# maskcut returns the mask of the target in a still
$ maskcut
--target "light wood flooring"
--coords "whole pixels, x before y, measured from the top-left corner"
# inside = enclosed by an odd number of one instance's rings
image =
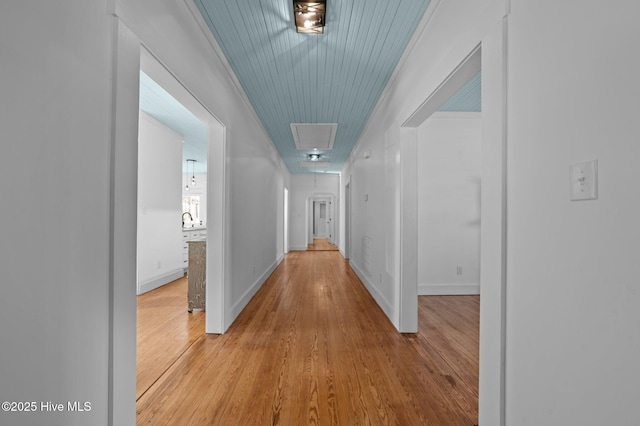
[[[205,326],[205,312],[187,313],[187,278],[185,277],[139,296],[137,303],[137,344],[136,399],[140,398],[167,370],[175,361],[179,359],[194,342],[204,336]]]
[[[307,249],[309,251],[338,251],[338,247],[334,244],[330,243],[328,238],[314,238],[312,244],[308,244]]]
[[[186,308],[186,280],[179,280],[138,298],[138,381],[137,424],[214,425],[477,425],[479,296],[432,296],[419,298],[419,334],[399,334],[337,251],[290,252],[224,335],[204,335],[204,313],[188,314]]]

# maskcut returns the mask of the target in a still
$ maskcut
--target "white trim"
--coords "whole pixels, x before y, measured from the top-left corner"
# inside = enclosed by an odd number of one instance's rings
[[[111,87],[112,93],[110,164],[110,192],[109,196],[110,212],[109,234],[110,256],[110,282],[109,297],[110,301],[108,387],[108,416],[105,423],[109,425],[135,424],[136,348],[136,292],[137,202],[138,134],[139,107],[138,102],[140,59],[140,40],[119,18],[112,17],[113,42],[112,59],[113,70]]]
[[[258,279],[243,295],[238,301],[227,313],[229,315],[228,319],[228,323],[231,323],[242,311],[253,297],[283,260],[285,256],[280,256]]]
[[[399,239],[398,243],[399,251],[396,263],[400,264],[397,289],[397,298],[398,322],[397,327],[400,332],[409,333],[418,333],[418,296],[417,292],[418,280],[418,235],[416,231],[418,227],[418,172],[417,149],[418,140],[416,128],[401,127],[399,131],[400,141],[399,151],[400,157],[399,173],[400,177],[400,190]]]
[[[337,131],[338,123],[290,123],[290,125],[296,149],[301,150],[312,150],[316,148],[322,151],[325,150],[332,150],[334,146],[336,131]],[[317,131],[323,128],[329,128],[329,137],[325,145],[314,141],[312,144],[304,145],[304,138],[301,141],[300,130],[304,128],[313,128]]]
[[[449,119],[482,119],[482,112],[466,112],[444,111],[436,111],[428,118]]]
[[[155,289],[178,279],[184,277],[184,270],[182,267],[177,270],[171,271],[143,282],[139,283],[139,290],[138,295],[142,294]]]
[[[219,201],[213,204],[208,201],[207,224],[207,253],[206,266],[207,270],[206,297],[206,306],[216,306],[216,312],[207,311],[205,333],[223,333],[227,330],[224,321],[226,309],[225,296],[227,273],[231,268],[226,265],[228,251],[227,226],[228,217],[227,212],[228,181],[226,160],[227,156],[227,128],[211,113],[205,121],[209,126],[208,147],[207,190],[207,200]]]
[[[352,259],[349,263],[352,269],[377,303],[385,313],[389,319],[395,318],[395,311],[393,306],[383,295],[370,281],[363,272]]]
[[[480,295],[480,283],[475,284],[418,284],[418,296],[443,295]]]
[[[446,78],[409,117],[402,125],[404,127],[418,127],[437,110],[445,102],[449,99],[457,92],[474,76],[481,70],[481,50],[479,44]]]
[[[498,22],[482,41],[482,148],[483,156],[482,160],[481,233],[481,251],[480,280],[481,286],[480,307],[479,424],[504,426],[506,421],[506,319],[507,303],[506,299],[507,285],[506,259],[507,253],[507,52],[507,17]]]

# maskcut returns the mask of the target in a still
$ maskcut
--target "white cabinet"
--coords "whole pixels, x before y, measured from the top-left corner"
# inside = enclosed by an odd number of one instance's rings
[[[188,266],[188,244],[187,242],[190,238],[190,232],[188,231],[183,231],[182,234],[182,262],[183,268],[186,272],[186,270]]]
[[[186,271],[188,268],[188,241],[206,239],[207,233],[206,228],[197,228],[195,229],[183,228],[182,233],[182,255],[183,269]]]

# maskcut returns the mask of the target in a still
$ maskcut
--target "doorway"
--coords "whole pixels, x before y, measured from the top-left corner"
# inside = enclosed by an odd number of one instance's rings
[[[283,254],[287,254],[289,251],[289,191],[287,187],[284,187],[283,202]]]
[[[188,240],[206,237],[207,217],[207,170],[208,130],[206,125],[141,69],[140,74],[140,113],[138,143],[138,194],[137,267],[138,295],[157,288],[183,276],[188,268]],[[141,61],[143,67],[148,68],[149,58]],[[182,230],[177,220],[181,216]]]
[[[506,306],[506,157],[507,131],[506,108],[507,74],[506,17],[483,37],[480,44],[464,59],[405,121],[400,129],[406,133],[403,139],[405,158],[415,155],[415,130],[454,93],[479,71],[481,71],[482,109],[481,153],[482,157],[480,215],[483,219],[480,225],[480,248],[482,255],[480,262],[480,332],[479,367],[480,371],[479,400],[480,423],[504,425],[505,415]],[[414,317],[417,280],[400,283],[400,325],[406,317],[410,325]],[[417,241],[407,238],[402,244],[401,251],[410,254],[401,258],[402,274],[406,271],[410,277],[417,268],[418,259],[411,255]],[[417,209],[410,204],[402,204],[403,216],[411,219]],[[402,171],[403,175],[411,176],[415,163],[409,166],[409,172]],[[410,235],[411,225],[404,234]],[[412,199],[410,191],[407,198]],[[409,225],[417,223],[410,220]]]
[[[306,222],[306,241],[307,245],[306,250],[311,251],[338,251],[339,249],[336,243],[337,239],[335,233],[337,228],[335,219],[336,207],[336,198],[334,194],[330,193],[318,193],[310,197],[306,201],[306,209],[307,213]]]
[[[314,238],[326,239],[329,244],[336,245],[337,238],[335,234],[336,228],[336,195],[329,193],[325,194],[315,194],[306,200],[306,209],[307,213],[306,222],[306,241],[307,245],[314,244]]]
[[[200,184],[206,188],[202,196],[207,200],[206,237],[206,312],[206,333],[223,333],[223,313],[222,292],[225,238],[223,225],[225,216],[224,187],[225,167],[224,169],[225,136],[224,127],[207,108],[203,106],[187,88],[169,71],[155,55],[144,46],[140,47],[140,69],[167,92],[172,97],[206,126],[204,138],[206,146],[202,148],[204,157],[207,165],[205,177],[207,181]],[[189,175],[194,172],[189,168]]]
[[[418,296],[451,295],[480,295],[480,205],[482,158],[481,154],[482,122],[479,96],[477,102],[466,99],[463,104],[455,94],[435,113],[430,116],[417,130],[417,156],[419,164],[417,193],[418,215],[417,233],[418,279]],[[480,72],[460,89],[465,94],[476,90],[480,84]]]
[[[206,294],[205,333],[223,333],[225,329],[224,283],[227,268],[224,254],[228,251],[225,227],[228,210],[226,199],[227,173],[225,168],[226,146],[225,127],[162,63],[154,54],[145,47],[138,36],[117,18],[113,20],[118,37],[114,40],[114,75],[112,91],[113,119],[110,153],[111,180],[110,185],[110,281],[109,299],[110,313],[108,410],[110,414],[109,424],[135,424],[136,352],[136,312],[137,178],[139,94],[140,70],[144,70],[148,75],[208,126],[207,183],[206,195],[209,202],[207,216]],[[142,65],[149,58],[148,66]]]
[[[181,355],[184,350],[205,332],[206,309],[203,313],[204,300],[190,294],[188,282],[194,279],[198,265],[188,265],[192,245],[188,241],[207,238],[208,216],[207,188],[209,132],[208,125],[196,116],[193,98],[189,108],[176,99],[181,91],[179,83],[167,76],[167,71],[144,47],[141,51],[139,101],[140,113],[138,147],[138,194],[137,271],[138,278],[136,356],[136,397],[140,398]],[[169,332],[188,329],[189,334]],[[188,93],[182,93],[183,100],[192,98]],[[162,79],[164,86],[160,85],[154,78]],[[158,326],[162,326],[164,333],[158,333]],[[193,310],[195,300],[199,309]]]
[[[350,259],[351,241],[351,193],[350,180],[345,186],[345,203],[344,238],[344,255],[345,259]]]
[[[328,235],[328,228],[327,205],[327,201],[313,201],[313,234],[314,238],[326,238]]]

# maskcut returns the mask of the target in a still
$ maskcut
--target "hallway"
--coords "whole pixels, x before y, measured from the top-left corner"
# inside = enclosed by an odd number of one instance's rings
[[[334,244],[330,243],[328,238],[314,238],[312,244],[307,244],[307,251],[339,251],[338,247]]]
[[[199,320],[185,313],[176,316],[174,327],[157,327],[153,334],[163,333],[161,341],[152,343],[153,337],[144,338],[144,345],[157,345],[150,351],[139,348],[138,377],[153,366],[142,366],[140,362],[149,362],[164,373],[156,380],[145,377],[145,390],[138,389],[137,424],[182,424],[267,425],[326,424],[473,425],[477,423],[479,298],[475,296],[442,296],[420,297],[420,333],[413,335],[399,335],[338,251],[290,252],[224,335],[203,335],[197,329]],[[169,300],[170,296],[157,295],[146,309],[148,326],[153,324],[151,309],[159,322],[168,320],[160,309],[161,299]],[[160,361],[149,354],[155,351],[171,352],[174,359],[159,367]],[[150,293],[171,290],[173,283]],[[148,353],[144,361],[139,353]]]

